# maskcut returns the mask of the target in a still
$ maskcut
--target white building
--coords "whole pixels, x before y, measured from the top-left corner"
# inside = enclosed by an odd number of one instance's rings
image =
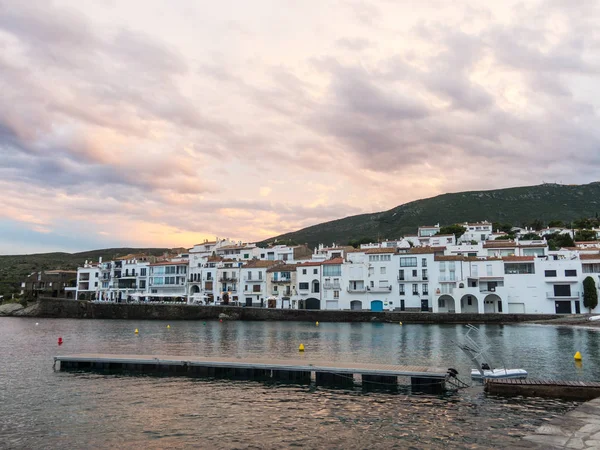
[[[460,242],[483,242],[489,239],[493,232],[492,224],[486,221],[481,222],[471,223],[466,222],[462,225],[467,231],[459,238]]]
[[[100,271],[97,263],[93,263],[90,261],[85,261],[84,266],[78,268],[77,273],[76,293],[75,298],[79,300],[93,300],[98,298],[99,290],[99,281]]]

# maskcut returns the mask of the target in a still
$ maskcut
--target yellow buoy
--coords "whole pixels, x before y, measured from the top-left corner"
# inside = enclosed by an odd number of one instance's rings
[[[170,329],[170,325],[167,325],[167,328]]]
[[[316,324],[317,328],[319,326],[319,322],[317,320]]]
[[[582,359],[582,357],[579,351],[578,350],[574,356],[574,359],[577,361],[581,361]]]
[[[399,325],[402,325],[402,322],[399,322]]]
[[[137,333],[138,335],[139,331],[136,327],[135,332],[136,335]]]
[[[303,352],[305,349],[303,344],[302,343],[299,345],[299,349],[297,349],[301,352]]]

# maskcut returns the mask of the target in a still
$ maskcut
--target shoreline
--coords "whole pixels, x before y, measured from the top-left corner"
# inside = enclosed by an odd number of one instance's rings
[[[210,306],[179,304],[145,304],[103,303],[53,298],[42,298],[24,308],[18,302],[0,306],[0,317],[74,318],[79,319],[161,320],[236,320],[259,321],[354,322],[360,322],[440,324],[510,324],[519,323],[575,326],[587,326],[600,329],[600,321],[594,322],[587,320],[588,315],[577,317],[557,317],[553,314],[503,314],[443,313],[399,311],[372,312],[368,310],[353,311],[272,309],[232,306]]]

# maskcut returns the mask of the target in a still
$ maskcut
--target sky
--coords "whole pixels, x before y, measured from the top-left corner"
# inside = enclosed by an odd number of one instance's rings
[[[570,184],[598,181],[600,172],[600,27],[600,0],[487,1],[405,0],[174,0],[0,0],[0,254],[85,250],[112,247],[187,247],[217,237],[251,242],[344,216],[385,210],[410,201],[449,192],[503,188],[548,182]]]

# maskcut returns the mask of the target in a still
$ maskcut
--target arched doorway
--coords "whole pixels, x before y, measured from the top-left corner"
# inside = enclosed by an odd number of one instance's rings
[[[445,294],[441,295],[438,299],[438,312],[447,313],[454,313],[455,311],[455,301],[453,297],[449,295]]]
[[[319,300],[315,298],[307,298],[305,302],[305,309],[314,310],[319,310],[320,308],[320,300]]]
[[[383,310],[383,301],[379,300],[375,300],[371,301],[371,311],[376,312],[382,312]]]
[[[362,301],[356,300],[350,302],[351,310],[362,310]]]
[[[502,301],[497,294],[490,294],[485,297],[484,302],[484,313],[499,313],[503,312],[503,308]]]
[[[461,309],[462,313],[479,313],[478,304],[478,300],[476,296],[471,294],[465,294],[461,299]]]
[[[320,291],[320,284],[318,280],[313,280],[312,283],[312,293],[319,293]]]
[[[192,285],[190,292],[192,294],[196,294],[200,293],[200,287],[197,285]]]

